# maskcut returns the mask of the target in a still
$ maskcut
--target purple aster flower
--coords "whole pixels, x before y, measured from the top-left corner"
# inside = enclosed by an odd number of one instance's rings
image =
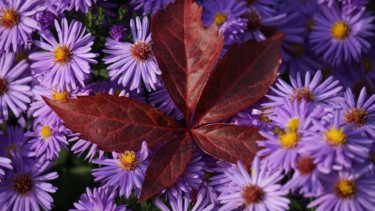
[[[375,138],[375,107],[374,103],[375,99],[375,94],[368,98],[365,86],[361,91],[357,99],[356,99],[354,94],[352,93],[351,89],[348,88],[345,94],[345,102],[341,104],[344,114],[344,119],[345,123],[349,124],[354,123],[356,128],[361,128],[365,130],[371,137]]]
[[[75,209],[71,209],[68,211],[85,211],[92,210],[113,211],[126,211],[126,205],[117,206],[115,202],[115,197],[116,199],[117,192],[109,189],[98,188],[94,188],[92,192],[90,188],[86,188],[86,193],[82,194],[78,203],[74,203],[74,205]]]
[[[90,33],[85,34],[85,27],[79,22],[73,20],[69,25],[67,20],[64,18],[61,22],[61,26],[55,19],[55,27],[58,33],[58,41],[56,40],[51,31],[46,30],[41,33],[42,41],[34,41],[35,45],[46,51],[40,52],[36,52],[29,55],[29,58],[34,61],[31,66],[33,69],[34,74],[42,84],[48,88],[55,88],[60,92],[67,90],[68,91],[74,90],[80,87],[85,87],[84,83],[91,73],[90,63],[98,63],[94,58],[98,55],[94,53],[90,53],[94,38]]]
[[[29,157],[27,158],[33,157],[35,153],[31,150],[31,146],[29,142],[28,143],[28,138],[24,135],[24,131],[22,128],[18,127],[10,126],[8,124],[6,133],[5,134],[0,136],[0,155],[5,157],[10,158],[13,160],[14,156],[21,158],[24,157]]]
[[[311,132],[311,136],[305,137],[303,145],[299,151],[301,153],[307,153],[311,155],[318,164],[319,170],[325,173],[330,173],[332,169],[351,168],[354,161],[362,163],[369,157],[370,151],[370,146],[375,142],[362,134],[362,130],[355,130],[353,124],[346,125],[342,119],[342,115],[340,111],[336,110],[334,113],[334,118],[327,124],[317,121],[313,121],[313,127],[309,129]]]
[[[266,138],[266,140],[257,141],[258,145],[265,148],[257,152],[257,156],[267,156],[264,161],[269,161],[268,166],[275,170],[281,168],[288,172],[292,168],[294,168],[298,157],[298,151],[301,146],[301,142],[303,142],[306,136],[305,129],[311,124],[311,118],[310,114],[313,108],[304,101],[294,101],[293,103],[289,101],[285,101],[285,106],[281,107],[281,106],[274,108],[273,113],[269,118],[278,126],[271,131],[260,131],[260,134]]]
[[[50,165],[49,161],[42,164],[40,163],[35,163],[27,168],[26,168],[24,163],[16,162],[15,167],[15,171],[6,178],[0,187],[0,203],[3,210],[11,210],[15,211],[24,210],[40,210],[40,208],[46,210],[50,210],[52,207],[53,199],[49,193],[56,193],[57,188],[46,181],[56,179],[59,175],[55,172],[48,173],[46,174],[44,173]]]
[[[169,95],[164,85],[163,85],[156,87],[156,91],[152,92],[149,96],[149,100],[151,105],[158,108],[161,111],[173,117],[174,119],[179,120],[183,119],[184,117],[183,113],[180,110],[175,104]]]
[[[260,168],[259,158],[257,156],[253,162],[250,172],[246,169],[241,161],[238,162],[236,167],[229,168],[226,173],[229,178],[233,181],[233,185],[228,187],[224,188],[219,196],[219,200],[224,205],[218,209],[220,210],[232,210],[239,208],[242,210],[288,210],[289,206],[290,200],[282,196],[288,194],[287,190],[282,190],[281,185],[277,183],[284,177],[280,171],[271,174],[264,169]]]
[[[155,57],[152,52],[152,44],[151,37],[149,33],[149,21],[147,17],[143,17],[142,23],[138,16],[134,22],[133,18],[130,22],[130,26],[134,43],[122,42],[118,42],[112,39],[108,38],[105,44],[107,49],[102,50],[109,55],[103,59],[106,64],[112,64],[108,66],[109,72],[109,76],[112,81],[116,80],[125,87],[130,86],[130,91],[136,90],[140,92],[142,85],[142,81],[143,81],[148,91],[154,90],[156,84],[159,84],[159,80],[158,75],[162,75]]]
[[[31,33],[38,28],[37,22],[30,17],[43,8],[38,7],[40,6],[40,1],[36,0],[1,0],[0,3],[0,51],[10,51],[17,52],[21,47],[25,48],[29,48],[31,45]]]
[[[53,13],[47,10],[44,11],[36,13],[35,18],[41,30],[45,30],[48,29],[49,26],[52,25],[56,17]]]
[[[246,26],[246,19],[240,17],[245,14],[247,11],[246,3],[244,1],[232,0],[223,1],[219,0],[207,0],[203,1],[202,8],[203,6],[202,20],[203,24],[207,27],[214,23],[218,26],[218,30],[224,34],[224,40],[226,45],[230,45],[239,40],[238,34],[244,33]]]
[[[312,49],[316,55],[321,57],[323,61],[331,65],[336,66],[343,64],[345,62],[349,62],[358,61],[363,53],[367,52],[370,49],[371,45],[369,41],[375,34],[371,31],[375,28],[372,24],[374,17],[363,8],[359,9],[355,14],[344,14],[337,5],[330,8],[322,7],[320,12],[315,15],[314,18],[313,30],[310,35],[310,42],[312,45]]]
[[[92,162],[96,164],[103,165],[102,167],[93,170],[92,174],[95,178],[95,181],[102,181],[102,188],[108,188],[112,187],[119,190],[119,195],[124,197],[129,198],[133,190],[134,189],[137,196],[140,196],[142,185],[147,167],[149,164],[150,152],[145,141],[144,143],[143,141],[141,150],[137,152],[130,151],[126,151],[122,154],[113,153],[113,159],[108,158],[100,159],[93,160]]]
[[[95,3],[96,5],[97,0],[70,0],[69,10],[75,9],[75,11],[80,11],[84,13],[87,13],[90,7],[92,7]]]
[[[58,158],[61,147],[67,149],[68,142],[65,135],[65,130],[61,123],[62,122],[50,122],[44,121],[46,122],[40,122],[35,126],[33,131],[26,132],[24,136],[31,137],[30,143],[32,144],[31,147],[32,150],[35,150],[36,157],[39,157],[41,161],[48,160],[53,160]]]
[[[10,159],[3,157],[0,156],[0,183],[2,182],[5,174],[5,169],[13,169],[13,166],[10,164],[12,163]]]
[[[16,117],[20,116],[21,112],[25,111],[28,107],[27,104],[31,102],[30,98],[32,94],[31,89],[28,83],[32,81],[32,77],[27,75],[29,75],[29,66],[26,60],[22,60],[16,64],[15,62],[16,58],[14,53],[9,52],[4,54],[0,55],[0,68],[1,66],[0,75],[0,101],[1,105],[0,110],[0,115],[2,115],[4,119],[8,119],[9,109],[13,112]]]
[[[99,152],[99,159],[103,158],[104,154],[104,151],[100,150],[99,151],[99,146],[90,142],[79,138],[79,134],[77,133],[73,133],[69,135],[69,142],[77,142],[71,147],[71,151],[72,151],[80,157],[86,152],[88,152],[87,153],[84,159],[88,159],[91,163],[91,161]]]
[[[160,10],[164,10],[168,4],[172,3],[175,1],[173,0],[144,0],[143,6],[145,15],[150,12],[151,12],[152,15],[154,15]]]
[[[317,71],[312,77],[310,72],[307,72],[303,80],[300,73],[298,72],[296,77],[290,76],[291,85],[290,85],[280,78],[276,84],[276,88],[270,87],[274,95],[265,95],[272,101],[262,105],[265,106],[274,106],[283,105],[285,99],[292,101],[292,102],[296,100],[299,101],[304,100],[309,103],[324,105],[333,104],[331,103],[343,101],[341,94],[342,87],[337,85],[339,85],[339,81],[334,79],[332,76],[328,78],[324,81],[322,81],[323,77],[321,71]]]
[[[125,28],[122,26],[118,25],[114,25],[110,30],[109,33],[112,39],[113,39],[118,42],[126,37],[126,28]]]
[[[332,174],[330,179],[325,182],[325,186],[327,190],[327,192],[318,198],[317,198],[308,205],[307,208],[311,208],[316,206],[316,211],[337,210],[375,210],[375,200],[374,196],[375,186],[375,182],[374,178],[372,174],[367,174],[367,171],[362,171],[354,173],[350,173],[345,171],[340,171],[340,172]]]

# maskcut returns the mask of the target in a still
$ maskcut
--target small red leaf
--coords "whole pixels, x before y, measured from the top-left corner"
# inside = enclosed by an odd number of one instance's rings
[[[156,109],[150,106],[126,97],[121,97],[105,94],[101,94],[96,96],[82,96],[77,99],[71,99],[63,101],[56,101],[43,97],[46,102],[57,114],[65,123],[68,128],[81,134],[80,137],[93,143],[98,144],[102,150],[109,151],[123,152],[125,150],[139,150],[143,141],[146,140],[150,149],[156,145],[173,139],[177,132],[182,130],[173,119]]]
[[[223,44],[223,37],[219,35],[215,23],[208,28],[204,27],[201,21],[202,8],[190,0],[177,0],[163,11],[158,12],[152,19],[151,30],[153,45],[152,47],[162,73],[162,79],[172,99],[185,115],[188,126],[190,123],[190,118],[195,108],[200,95],[211,71],[217,63]]]
[[[278,76],[278,68],[281,62],[280,51],[284,34],[278,34],[265,41],[259,42],[249,41],[240,46],[231,48],[217,66],[208,81],[206,86],[203,91],[197,106],[195,126],[219,121],[229,117],[247,108],[255,103],[265,95],[270,85],[274,83]]]
[[[250,164],[256,153],[259,148],[256,143],[256,140],[260,140],[265,139],[258,133],[258,129],[241,126],[234,125],[230,124],[208,124],[195,129],[191,130],[194,138],[199,147],[207,153],[216,158],[222,160],[229,162],[235,163],[239,160],[242,160],[245,164]]]
[[[141,195],[138,202],[143,202],[150,198],[154,196],[164,189],[169,187],[175,184],[179,177],[183,174],[185,170],[187,165],[191,159],[193,148],[193,144],[192,139],[189,133],[185,133],[183,136],[179,136],[175,139],[165,144],[154,156],[146,172],[145,180],[144,181]]]

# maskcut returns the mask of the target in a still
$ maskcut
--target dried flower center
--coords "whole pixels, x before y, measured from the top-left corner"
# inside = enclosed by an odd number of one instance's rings
[[[308,32],[312,32],[313,30],[313,28],[315,24],[315,20],[312,18],[311,18],[307,21],[306,26],[306,30],[307,28]]]
[[[143,41],[139,41],[132,45],[131,50],[131,52],[134,58],[138,61],[142,62],[147,60],[151,57],[152,53],[151,47],[144,42]]]
[[[367,57],[363,57],[362,60],[362,62],[365,72],[369,73],[370,71],[371,73],[372,67],[372,62],[371,58]]]
[[[343,179],[339,180],[335,187],[335,193],[340,197],[345,199],[350,198],[354,198],[356,193],[356,186],[355,182],[351,180],[350,180]]]
[[[12,182],[13,182],[13,190],[20,195],[29,195],[32,191],[34,186],[34,182],[30,174],[21,174],[16,176],[15,177]]]
[[[347,135],[344,133],[344,129],[342,128],[339,129],[333,126],[329,129],[329,130],[324,133],[324,139],[332,146],[339,147],[337,146],[342,146],[346,143],[347,139]]]
[[[57,47],[55,51],[53,52],[54,60],[57,63],[64,64],[70,62],[72,58],[72,53],[70,49],[66,46],[65,45]]]
[[[0,78],[0,96],[3,96],[8,90],[8,85],[7,81],[3,78]]]
[[[272,110],[271,112],[272,107],[267,107],[259,109],[262,111],[260,115],[259,116],[260,119],[264,122],[272,122],[272,120],[268,117],[271,113],[272,115]]]
[[[43,139],[45,140],[51,137],[52,136],[52,132],[51,128],[47,125],[46,125],[42,127],[40,133]]]
[[[287,127],[287,131],[288,130],[292,132],[294,132],[298,131],[300,123],[299,118],[291,118],[293,119],[289,120]]]
[[[59,92],[55,90],[54,89],[52,99],[55,100],[60,101],[65,100],[69,98],[69,92],[65,91],[61,92]]]
[[[217,13],[215,16],[215,23],[218,25],[222,25],[227,19],[226,15],[225,15],[222,13]]]
[[[300,101],[302,100],[306,100],[304,101],[309,102],[313,101],[313,93],[310,91],[311,90],[305,87],[300,87],[302,88],[297,88],[294,92],[291,99],[293,103],[294,101],[295,100]]]
[[[353,107],[349,109],[344,115],[345,122],[349,124],[350,123],[355,123],[356,127],[361,127],[367,123],[368,119],[368,115],[367,111],[363,108],[358,109],[354,107]]]
[[[9,29],[17,25],[20,21],[20,16],[16,11],[11,9],[7,9],[3,14],[3,16],[1,18],[0,23],[4,28]]]
[[[255,11],[250,12],[247,16],[247,20],[248,20],[247,26],[248,30],[253,31],[251,30],[257,29],[261,27],[261,20],[260,15]]]
[[[333,25],[331,29],[331,33],[334,39],[339,40],[340,40],[344,39],[348,37],[350,33],[350,28],[347,24],[340,20]]]
[[[125,151],[123,154],[119,155],[118,159],[119,159],[122,168],[127,171],[132,170],[133,170],[137,167],[139,163],[135,153],[132,151]]]
[[[291,52],[291,54],[297,57],[297,56],[301,56],[304,55],[305,50],[303,45],[299,43],[291,43],[291,47],[293,48],[293,52]]]
[[[265,195],[263,190],[258,186],[257,185],[253,185],[251,184],[244,188],[243,192],[242,193],[242,198],[244,199],[245,203],[246,206],[250,204],[255,204],[260,202],[263,200],[264,196]]]
[[[279,142],[282,147],[288,149],[295,148],[297,146],[300,136],[297,132],[295,132],[289,131],[279,136]]]
[[[297,165],[296,166],[301,175],[305,176],[307,175],[311,175],[314,170],[315,170],[316,166],[314,163],[312,158],[310,157],[304,157],[306,158],[302,158],[297,161]]]
[[[211,179],[214,175],[215,177],[215,173],[211,172],[209,172],[205,171],[205,181],[209,182],[210,181],[210,177]]]

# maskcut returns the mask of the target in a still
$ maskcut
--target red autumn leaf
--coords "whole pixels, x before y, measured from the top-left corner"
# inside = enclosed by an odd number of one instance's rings
[[[202,8],[190,0],[176,0],[175,3],[169,5],[164,11],[160,11],[153,17],[151,25],[151,31],[153,43],[152,47],[162,73],[162,79],[172,99],[185,115],[186,120],[189,125],[190,118],[195,108],[200,95],[208,78],[209,74],[216,64],[220,54],[223,44],[223,37],[218,34],[216,25],[212,25],[208,28],[204,27],[201,21]]]
[[[280,51],[282,42],[283,34],[278,34],[265,41],[259,42],[249,41],[242,45],[233,47],[229,50],[214,70],[203,91],[197,106],[195,126],[219,121],[227,118],[247,108],[255,103],[265,95],[268,89],[275,81],[279,77],[278,68],[281,62]]]
[[[259,133],[257,129],[243,126],[239,126],[230,124],[208,124],[192,130],[191,131],[196,142],[201,149],[212,156],[218,159],[223,160],[234,163],[241,159],[245,164],[250,164],[255,154],[258,149],[258,147],[255,141],[264,139]]]
[[[183,137],[179,137],[167,143],[159,149],[152,159],[150,164],[146,171],[146,175],[144,181],[141,195],[138,202],[142,202],[154,196],[164,189],[169,187],[175,184],[179,177],[183,174],[185,170],[187,165],[191,159],[193,148],[193,144],[190,133],[184,133]]]
[[[173,119],[156,109],[150,106],[126,97],[119,97],[106,94],[100,94],[96,96],[82,96],[77,99],[71,99],[63,101],[55,101],[48,98],[43,98],[46,102],[57,114],[65,123],[68,128],[81,134],[80,137],[91,142],[99,145],[102,150],[109,151],[123,152],[125,150],[139,150],[143,141],[147,140],[148,145],[152,148],[157,145],[172,139],[178,131],[182,130]]]

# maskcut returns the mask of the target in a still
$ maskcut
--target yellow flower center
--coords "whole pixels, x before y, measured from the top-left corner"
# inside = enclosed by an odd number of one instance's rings
[[[350,28],[349,25],[348,25],[342,21],[338,21],[333,25],[331,29],[331,33],[334,39],[339,40],[340,40],[344,39],[348,37],[350,32]]]
[[[344,114],[344,118],[346,123],[355,123],[356,127],[361,127],[367,123],[368,119],[368,114],[366,110],[362,108],[358,109],[354,107],[352,107],[345,113]]]
[[[222,25],[227,19],[227,17],[222,13],[217,13],[215,17],[215,23],[218,25]]]
[[[324,138],[330,145],[335,146],[342,146],[346,143],[347,137],[348,136],[344,133],[344,129],[343,128],[339,129],[335,128],[337,127],[332,126],[329,130],[325,132],[324,137]]]
[[[55,100],[60,101],[65,100],[69,98],[69,92],[65,91],[61,92],[59,92],[55,90],[54,89],[52,99]]]
[[[47,125],[46,125],[42,127],[40,133],[44,140],[45,138],[45,140],[51,137],[52,136],[52,132],[51,128]]]
[[[354,198],[356,193],[356,186],[355,182],[351,180],[342,179],[340,180],[339,180],[335,187],[335,192],[339,197],[344,198]]]
[[[298,131],[300,122],[298,118],[291,118],[293,119],[289,120],[287,127],[287,131],[288,130],[292,132],[294,132]]]
[[[72,52],[71,51],[67,46],[63,45],[56,48],[54,52],[53,51],[54,61],[57,63],[64,64],[71,61],[72,56]]]
[[[279,142],[282,147],[288,149],[295,148],[297,146],[299,139],[299,135],[298,133],[289,131],[290,132],[286,132],[286,133],[279,136]]]
[[[135,153],[132,151],[125,151],[123,154],[119,155],[118,159],[120,160],[121,166],[124,170],[129,171],[129,170],[133,170],[137,167],[139,163]]]
[[[20,17],[18,13],[14,10],[10,9],[8,9],[4,12],[2,17],[0,17],[0,23],[4,28],[9,29],[17,25],[20,21]]]

